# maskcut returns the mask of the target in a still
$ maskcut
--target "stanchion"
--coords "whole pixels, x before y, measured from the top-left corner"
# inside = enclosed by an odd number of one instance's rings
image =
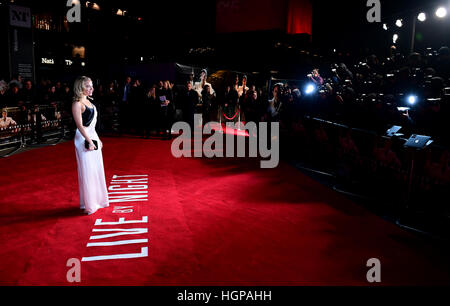
[[[59,127],[52,132],[52,133],[41,135],[43,138],[48,137],[57,136],[57,137],[46,139],[49,140],[57,140],[53,143],[38,143],[34,144],[30,143],[27,144],[26,136],[28,131],[31,130],[33,134],[32,139],[36,138],[40,138],[39,135],[35,135],[36,130],[31,127],[31,124],[19,125],[6,128],[1,132],[6,132],[7,135],[12,134],[12,132],[7,132],[17,130],[15,137],[17,138],[17,140],[4,143],[0,144],[0,146],[19,144],[12,151],[7,154],[0,156],[6,158],[24,151],[29,148],[39,148],[47,146],[54,146],[60,143],[65,140],[65,130],[61,120],[59,118],[58,120],[48,121],[42,122],[42,128],[49,127]],[[3,149],[2,151],[7,149]]]
[[[430,136],[417,135],[415,134],[408,139],[404,145],[404,147],[408,149],[411,154],[411,162],[409,171],[408,184],[404,202],[401,209],[399,216],[396,222],[397,225],[410,230],[415,230],[413,231],[424,233],[424,232],[411,226],[405,224],[402,220],[405,214],[406,214],[410,211],[411,197],[414,177],[415,165],[415,161],[416,153],[424,149],[430,145],[433,141]]]
[[[219,111],[218,109],[219,113],[218,115],[219,117],[219,131],[217,131],[221,134],[223,134],[222,123],[222,114],[223,112],[222,107],[219,107]]]
[[[55,143],[49,144],[52,146],[54,146],[62,142],[64,139],[65,134],[64,127],[62,124],[62,123],[61,119],[56,120],[50,121],[50,125],[51,123],[52,127],[56,127],[55,132],[51,134],[44,135],[44,137],[57,136],[59,136],[55,138],[51,138],[47,139],[47,141],[57,139]]]
[[[1,157],[6,158],[11,156],[17,153],[22,150],[25,146],[21,132],[23,135],[23,128],[21,125],[20,125],[9,127],[5,129],[2,129],[2,133],[4,131],[6,131],[8,135],[12,132],[7,132],[9,129],[9,131],[18,130],[15,136],[18,137],[18,140],[0,144],[3,145],[9,145],[20,144],[10,152],[7,154],[1,156]],[[7,149],[2,149],[5,150]]]
[[[241,114],[240,105],[238,105],[239,116],[238,119],[238,130],[241,131]]]

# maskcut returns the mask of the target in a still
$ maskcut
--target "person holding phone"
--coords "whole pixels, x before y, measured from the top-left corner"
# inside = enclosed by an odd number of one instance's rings
[[[77,129],[74,141],[77,161],[78,178],[80,197],[80,208],[89,215],[95,213],[98,209],[109,207],[108,193],[106,185],[103,162],[102,151],[103,145],[99,138],[95,129],[97,118],[97,108],[87,99],[93,95],[93,87],[92,80],[87,77],[83,76],[76,79],[74,86],[74,95],[72,107],[72,112]]]
[[[160,121],[158,130],[162,129],[164,136],[162,137],[169,140],[172,138],[171,131],[172,124],[175,108],[174,110],[173,96],[173,92],[170,85],[170,81],[167,80],[162,83],[163,88],[158,91],[158,96],[160,104]]]

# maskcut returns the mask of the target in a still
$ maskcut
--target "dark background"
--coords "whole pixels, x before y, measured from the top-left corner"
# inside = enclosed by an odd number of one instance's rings
[[[244,72],[284,70],[287,76],[295,75],[304,67],[309,70],[321,56],[332,55],[333,51],[344,56],[357,57],[375,53],[381,57],[388,55],[394,33],[398,33],[400,37],[397,46],[398,50],[408,54],[410,46],[412,18],[423,9],[428,12],[428,21],[417,25],[416,51],[423,52],[428,46],[437,49],[443,45],[450,45],[450,17],[438,21],[432,16],[438,4],[448,5],[449,1],[381,0],[382,16],[382,23],[369,24],[366,18],[368,8],[365,0],[330,1],[310,0],[313,7],[312,37],[308,35],[287,35],[283,30],[275,29],[264,31],[233,33],[216,33],[216,0],[181,1],[95,0],[101,7],[101,12],[83,9],[82,24],[70,24],[70,32],[60,31],[46,31],[34,30],[35,55],[38,60],[42,57],[63,58],[69,56],[74,45],[86,46],[88,72],[106,72],[111,63],[125,65],[158,62],[179,62],[190,65],[198,65],[221,69],[239,70]],[[51,13],[55,20],[62,20],[67,11],[66,0],[46,1],[16,0],[13,4],[31,7],[33,14],[42,14]],[[66,67],[47,72],[47,67],[37,67],[38,77],[46,74],[61,75]],[[125,9],[129,12],[127,18],[119,17],[112,13],[118,8]],[[251,20],[255,14],[263,14],[256,5],[253,11],[243,16]],[[398,29],[393,24],[397,18],[404,18],[405,27]],[[390,27],[389,31],[384,31],[381,26],[385,21]],[[6,11],[7,2],[3,2],[3,10]],[[80,71],[72,71],[76,75]],[[2,18],[6,24],[7,18]]]

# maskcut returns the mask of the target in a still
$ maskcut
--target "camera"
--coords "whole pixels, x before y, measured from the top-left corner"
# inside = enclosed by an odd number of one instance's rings
[[[450,87],[446,87],[445,89],[444,87],[444,95],[448,97],[450,96]]]

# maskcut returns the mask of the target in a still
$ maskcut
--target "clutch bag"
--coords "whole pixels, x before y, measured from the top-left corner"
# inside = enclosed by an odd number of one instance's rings
[[[94,144],[96,148],[95,150],[98,150],[98,142],[96,140],[92,140],[92,141]],[[85,147],[88,151],[89,149],[89,142],[85,140]]]

